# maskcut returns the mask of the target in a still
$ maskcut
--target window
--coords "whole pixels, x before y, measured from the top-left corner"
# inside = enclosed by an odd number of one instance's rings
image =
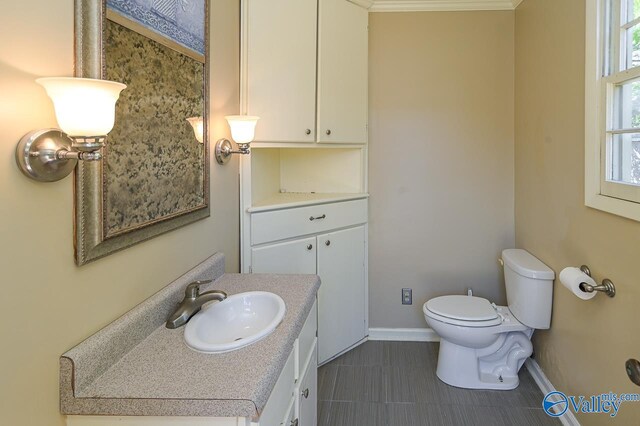
[[[586,159],[585,202],[589,206],[631,218],[640,221],[640,0],[597,0],[587,1],[586,68]]]

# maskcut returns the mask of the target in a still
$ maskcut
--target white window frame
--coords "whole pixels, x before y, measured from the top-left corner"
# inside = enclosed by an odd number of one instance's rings
[[[586,5],[585,74],[585,205],[597,209],[635,220],[640,222],[640,203],[631,200],[640,200],[637,196],[639,188],[619,183],[607,182],[604,178],[606,174],[606,166],[605,162],[607,145],[607,138],[611,137],[606,130],[611,118],[607,116],[610,110],[607,103],[612,97],[613,86],[621,81],[620,75],[608,77],[602,77],[603,64],[605,60],[605,49],[606,35],[604,31],[604,15],[605,0],[585,0]],[[640,66],[624,72],[627,77],[640,76]],[[619,55],[613,55],[617,59]]]

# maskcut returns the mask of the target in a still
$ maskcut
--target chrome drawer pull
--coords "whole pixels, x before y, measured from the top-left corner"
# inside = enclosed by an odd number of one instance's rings
[[[324,219],[326,218],[326,214],[323,214],[323,215],[316,217],[311,216],[309,219],[311,221],[317,220]]]

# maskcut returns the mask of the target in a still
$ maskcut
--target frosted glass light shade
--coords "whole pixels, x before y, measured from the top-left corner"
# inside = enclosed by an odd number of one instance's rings
[[[37,79],[36,82],[44,87],[48,95],[52,99],[59,127],[71,137],[85,136],[89,137],[107,135],[113,128],[115,120],[115,104],[119,97],[121,91],[126,88],[126,85],[116,82],[104,80],[68,77],[51,77]]]
[[[237,115],[225,117],[229,124],[232,138],[237,144],[247,144],[253,141],[255,136],[255,128],[259,117],[255,116]]]
[[[196,138],[199,143],[203,143],[204,137],[204,132],[203,117],[191,117],[186,119],[189,122],[193,129]]]

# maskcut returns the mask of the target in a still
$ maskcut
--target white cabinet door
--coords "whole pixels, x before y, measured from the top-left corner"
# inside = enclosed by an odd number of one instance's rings
[[[289,405],[287,409],[287,412],[283,420],[280,424],[280,426],[297,426],[295,422],[296,421],[295,412],[295,405],[296,397],[292,398]],[[263,426],[263,423],[261,421],[260,426]],[[264,426],[268,426],[265,422]]]
[[[297,393],[298,402],[297,409],[298,407],[297,417],[299,420],[299,426],[316,426],[317,422],[317,358],[315,349],[305,372],[298,388],[298,395]]]
[[[343,351],[365,337],[365,294],[366,290],[365,277],[365,226],[360,226],[353,228],[324,234],[317,237],[318,251],[318,257],[317,269],[322,282],[318,295],[318,361],[322,363]]]
[[[316,237],[302,239],[269,245],[252,249],[252,261],[251,272],[256,273],[304,274],[316,274]]]
[[[317,0],[247,0],[248,6],[245,23],[247,27],[246,56],[246,88],[247,114],[261,117],[256,129],[255,141],[261,142],[315,142],[315,132]]]
[[[319,0],[318,74],[318,141],[328,143],[367,143],[367,119],[368,103],[367,98],[368,78],[368,10],[346,0]]]
[[[285,419],[293,410],[293,406],[296,399],[294,383],[295,383],[295,349],[290,354],[262,412],[260,413],[259,426],[275,426],[283,424]]]

